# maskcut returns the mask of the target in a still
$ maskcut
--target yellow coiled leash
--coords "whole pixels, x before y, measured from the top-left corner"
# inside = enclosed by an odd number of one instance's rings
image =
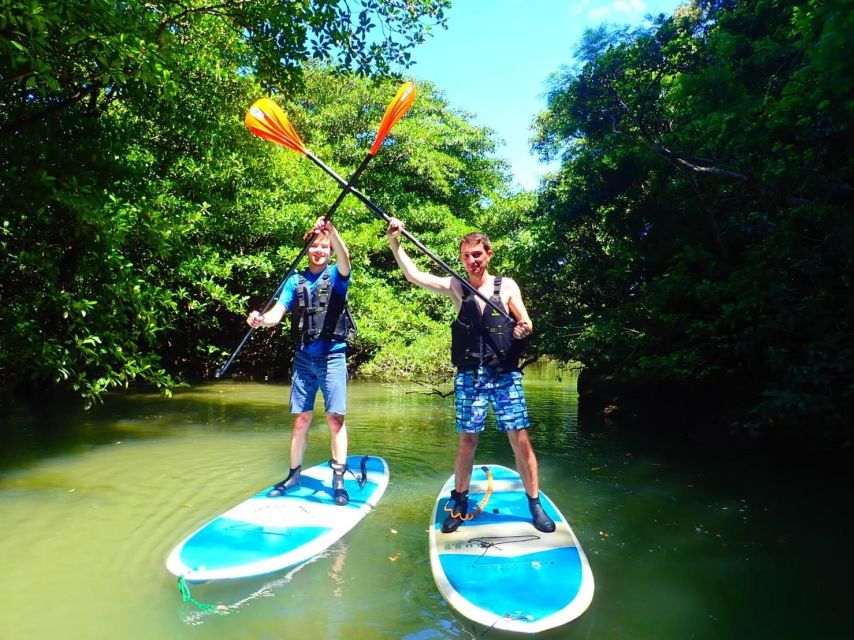
[[[473,512],[466,514],[462,514],[454,511],[453,507],[449,507],[447,502],[444,507],[444,511],[450,513],[452,517],[457,518],[463,521],[469,521],[475,519],[483,510],[487,505],[493,491],[493,475],[491,469],[483,465],[481,468],[486,474],[487,478],[487,488],[482,499]],[[455,502],[454,507],[457,506]]]

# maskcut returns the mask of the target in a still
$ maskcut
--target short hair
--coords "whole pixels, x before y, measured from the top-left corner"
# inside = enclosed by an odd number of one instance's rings
[[[324,231],[317,232],[313,227],[305,233],[303,239],[303,243],[308,243],[315,235],[320,236],[324,235],[329,236],[329,232],[324,230]]]
[[[462,250],[462,246],[466,244],[483,244],[484,249],[487,251],[491,251],[491,243],[489,239],[485,234],[477,232],[472,232],[463,237],[460,242],[460,250]]]

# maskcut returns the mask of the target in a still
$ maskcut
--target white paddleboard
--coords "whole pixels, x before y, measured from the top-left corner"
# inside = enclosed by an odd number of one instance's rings
[[[489,628],[528,633],[534,633],[562,625],[580,616],[590,604],[594,590],[593,575],[585,555],[567,521],[548,497],[540,491],[541,505],[557,525],[554,533],[541,533],[533,526],[521,477],[513,470],[499,465],[485,465],[493,474],[493,491],[482,512],[450,534],[441,533],[441,523],[449,515],[444,509],[454,485],[454,475],[444,484],[435,503],[429,533],[430,561],[434,579],[443,597],[460,614]],[[488,486],[487,475],[481,466],[475,466],[469,492],[469,512],[473,511],[483,499]]]
[[[350,473],[345,474],[345,487],[351,499],[344,507],[333,502],[332,469],[325,462],[301,471],[301,485],[277,497],[267,497],[270,486],[207,523],[185,539],[171,552],[166,561],[167,569],[174,575],[196,582],[263,575],[305,562],[326,549],[356,525],[377,503],[386,489],[389,481],[389,467],[381,457],[369,456],[365,464],[367,480],[363,489]],[[348,465],[356,476],[361,476],[362,455],[348,456]]]

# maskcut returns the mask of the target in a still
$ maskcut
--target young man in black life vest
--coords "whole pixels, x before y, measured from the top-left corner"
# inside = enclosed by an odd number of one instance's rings
[[[328,425],[331,433],[331,444],[334,502],[339,505],[346,505],[350,499],[344,485],[348,444],[347,428],[345,423],[347,392],[346,339],[356,331],[346,304],[351,268],[349,252],[334,224],[321,217],[311,230],[305,234],[305,241],[318,234],[308,250],[309,266],[301,273],[294,273],[286,282],[279,298],[272,308],[263,314],[252,310],[246,321],[253,328],[274,326],[281,321],[286,311],[290,311],[295,352],[290,400],[290,413],[295,416],[290,448],[290,473],[266,494],[274,498],[300,484],[300,471],[313,415],[313,409],[318,389],[322,392]],[[336,265],[329,265],[333,251],[337,257]]]
[[[529,423],[518,363],[524,344],[522,340],[532,334],[532,324],[517,284],[511,279],[489,275],[488,265],[493,253],[489,239],[481,233],[467,234],[460,242],[460,254],[470,285],[515,317],[515,325],[486,305],[452,277],[441,277],[420,271],[401,246],[399,237],[405,225],[399,220],[392,217],[387,228],[387,237],[394,256],[407,280],[428,290],[451,298],[458,313],[452,328],[452,361],[457,367],[454,383],[455,392],[456,426],[459,436],[455,465],[455,488],[451,493],[452,507],[441,528],[444,533],[454,532],[465,520],[468,508],[468,491],[479,434],[483,430],[488,407],[492,406],[498,429],[507,433],[527,495],[533,524],[540,532],[551,533],[556,525],[543,509],[539,499],[537,460],[527,432]]]

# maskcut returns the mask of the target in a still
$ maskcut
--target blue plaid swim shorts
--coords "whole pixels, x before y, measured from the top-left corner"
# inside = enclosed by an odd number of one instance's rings
[[[488,409],[491,404],[496,420],[496,428],[501,431],[528,429],[529,425],[527,406],[522,386],[522,375],[520,371],[502,372],[490,367],[481,367],[475,370],[458,371],[454,380],[456,416],[456,431],[471,433],[478,433],[484,430]]]

